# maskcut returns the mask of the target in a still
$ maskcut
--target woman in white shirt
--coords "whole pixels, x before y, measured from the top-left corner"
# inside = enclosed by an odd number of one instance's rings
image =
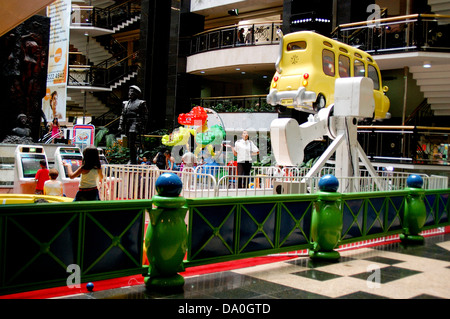
[[[248,132],[245,129],[242,134],[242,139],[236,141],[235,146],[225,145],[232,148],[233,153],[237,158],[237,174],[243,176],[249,176],[252,166],[252,156],[259,154],[259,150],[257,147],[249,138]],[[248,178],[238,178],[238,187],[240,188],[248,186]]]

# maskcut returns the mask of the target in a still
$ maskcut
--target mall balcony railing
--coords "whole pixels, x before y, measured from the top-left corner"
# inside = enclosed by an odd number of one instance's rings
[[[95,27],[108,29],[112,29],[118,25],[140,14],[141,9],[140,0],[130,0],[123,3],[104,8],[99,8],[91,6],[80,6],[72,3],[71,26],[86,27]]]
[[[372,162],[387,163],[393,163],[421,165],[450,165],[450,154],[449,150],[450,144],[450,127],[437,127],[408,125],[394,126],[382,125],[364,126],[360,125],[358,128],[358,141],[368,157]]]
[[[426,14],[411,14],[413,15],[400,16],[382,19],[345,24],[341,25],[334,30],[332,36],[345,43],[359,48],[371,54],[385,54],[393,52],[416,51],[446,51],[450,50],[450,15]]]
[[[214,97],[191,98],[191,105],[196,106],[201,106],[206,108],[210,108],[219,113],[234,112],[275,112],[276,110],[273,106],[268,104],[266,100],[267,94],[263,95],[250,95],[236,96]]]
[[[226,26],[209,30],[197,34],[192,37],[190,43],[190,53],[191,55],[207,51],[250,45],[256,45],[279,44],[279,38],[276,31],[282,27],[282,21],[275,21],[273,22],[259,23],[253,24]],[[240,41],[238,35],[240,29],[243,29],[243,36]]]

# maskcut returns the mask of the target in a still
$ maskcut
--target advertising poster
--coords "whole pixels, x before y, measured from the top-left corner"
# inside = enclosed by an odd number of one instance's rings
[[[88,125],[83,125],[79,124],[81,125],[74,125],[73,130],[73,140],[72,144],[78,147],[82,150],[83,150],[87,147],[91,146],[94,144],[94,140],[95,128],[93,125],[86,124]]]
[[[70,22],[71,6],[71,0],[57,0],[47,7],[47,16],[51,18],[50,29],[49,46],[48,67],[47,80],[46,95],[43,100],[42,109],[49,123],[56,117],[61,122],[66,121],[66,105],[69,49]]]

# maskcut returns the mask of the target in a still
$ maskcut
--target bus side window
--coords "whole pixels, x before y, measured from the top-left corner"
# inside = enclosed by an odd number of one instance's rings
[[[295,42],[289,43],[287,46],[287,51],[301,50],[305,50],[307,45],[306,46],[306,41],[297,41]]]
[[[354,64],[354,77],[364,77],[365,75],[365,67],[364,62],[363,62],[359,60],[355,59]]]
[[[332,51],[325,49],[323,51],[323,60],[322,58],[323,64],[323,71],[326,75],[333,76],[334,78],[335,74],[334,61],[335,61],[334,57],[334,53]]]
[[[379,90],[380,88],[379,78],[377,70],[374,66],[369,64],[368,67],[368,77],[372,79],[373,80],[374,90]]]
[[[340,55],[339,58],[339,76],[342,78],[351,76],[350,75],[350,58],[346,56],[342,55]]]

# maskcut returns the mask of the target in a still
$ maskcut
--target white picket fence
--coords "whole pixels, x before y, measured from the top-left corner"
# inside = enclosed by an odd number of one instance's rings
[[[199,166],[195,168],[186,168],[182,171],[170,171],[160,170],[154,165],[110,165],[103,165],[104,180],[100,188],[100,195],[102,200],[150,199],[156,194],[155,184],[158,177],[162,174],[168,172],[178,174],[183,184],[181,196],[188,198],[213,197],[248,196],[261,196],[277,194],[315,193],[319,190],[318,185],[320,179],[324,174],[334,174],[334,168],[323,168],[318,176],[304,178],[309,169],[304,168],[254,167],[250,176],[237,176],[236,167],[224,166]],[[343,193],[354,192],[381,191],[401,190],[405,188],[407,178],[410,174],[406,173],[382,171],[378,172],[379,177],[372,178],[367,171],[361,170],[361,177],[338,178],[340,187],[338,191]],[[448,178],[441,176],[418,174],[424,179],[423,189],[441,189],[448,188]],[[240,178],[243,186],[238,188]]]

